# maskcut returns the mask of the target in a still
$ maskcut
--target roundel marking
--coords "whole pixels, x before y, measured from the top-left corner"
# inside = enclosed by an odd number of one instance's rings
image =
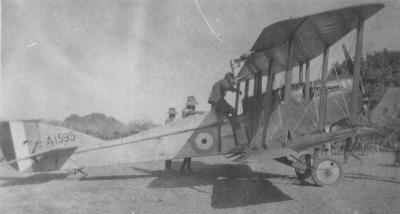
[[[195,140],[196,146],[198,148],[202,150],[207,150],[211,148],[213,144],[213,139],[210,134],[206,133],[202,133],[198,134]]]
[[[204,131],[199,133],[192,138],[192,142],[191,144],[193,149],[197,152],[203,154],[205,154],[213,151],[215,146],[215,141],[212,131],[210,134],[208,131]]]

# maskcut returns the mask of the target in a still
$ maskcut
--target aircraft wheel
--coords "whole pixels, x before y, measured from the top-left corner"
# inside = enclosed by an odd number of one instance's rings
[[[309,166],[307,170],[304,170],[306,171],[296,168],[295,167],[295,172],[300,181],[303,181],[311,176],[310,170],[312,165],[313,160],[314,159],[310,157],[312,156],[308,154],[304,154],[299,157],[297,162],[301,164],[305,164],[308,165]],[[309,161],[311,161],[307,164],[306,157],[306,156],[310,158]]]
[[[315,183],[320,186],[332,185],[338,182],[342,175],[342,169],[340,164],[336,161],[330,158],[325,158],[327,159],[322,159],[316,160],[311,171],[311,175]]]

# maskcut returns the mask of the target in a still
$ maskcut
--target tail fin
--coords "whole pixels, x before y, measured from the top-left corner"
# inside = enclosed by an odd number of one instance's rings
[[[3,157],[4,161],[11,162],[10,166],[21,172],[40,171],[47,171],[58,170],[72,154],[72,152],[61,152],[53,153],[50,151],[74,151],[68,148],[78,148],[80,145],[103,142],[100,139],[62,127],[47,124],[37,121],[10,121],[8,122],[2,122],[0,128],[0,146],[1,150],[0,157],[0,161]],[[52,154],[51,156],[41,154]]]

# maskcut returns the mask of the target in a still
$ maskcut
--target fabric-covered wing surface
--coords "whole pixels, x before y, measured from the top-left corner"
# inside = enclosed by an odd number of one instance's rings
[[[287,69],[287,62],[289,41],[292,37],[294,40],[294,58],[293,67],[312,59],[323,53],[325,45],[331,46],[351,31],[357,27],[358,21],[361,18],[365,20],[369,18],[383,8],[383,4],[368,4],[360,6],[350,7],[330,11],[299,18],[281,21],[266,27],[260,35],[251,49],[252,53],[240,71],[237,77],[240,81],[246,79],[253,73],[261,71],[266,75],[268,68],[269,59],[273,59],[273,72],[278,73]]]

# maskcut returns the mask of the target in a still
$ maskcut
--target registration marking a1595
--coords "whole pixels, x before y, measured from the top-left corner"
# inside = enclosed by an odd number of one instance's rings
[[[66,143],[70,142],[75,141],[76,137],[73,131],[68,131],[70,132],[61,132],[56,134],[52,136],[48,136],[47,139],[47,145],[51,145],[58,144]]]

